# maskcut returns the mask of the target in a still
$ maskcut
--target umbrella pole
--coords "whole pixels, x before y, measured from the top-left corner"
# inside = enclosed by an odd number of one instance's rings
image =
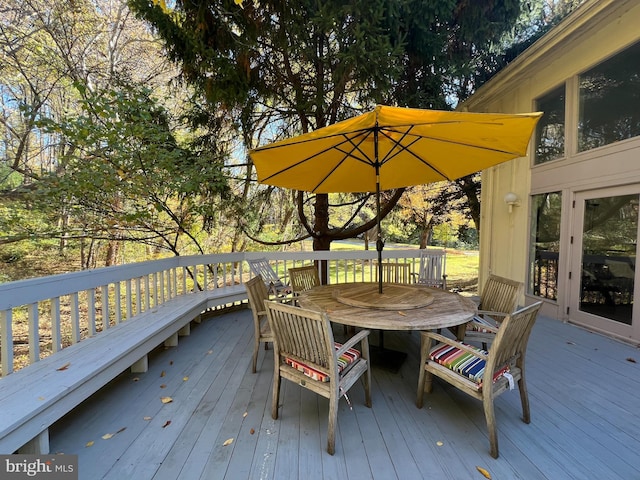
[[[381,295],[383,291],[382,286],[383,281],[382,276],[382,252],[384,245],[382,238],[381,232],[380,211],[380,197],[379,186],[378,184],[376,194],[377,226],[377,234],[376,247],[378,254],[378,289]]]
[[[377,127],[374,131],[374,141],[375,163],[376,185],[376,206],[377,228],[377,232],[376,249],[378,253],[378,286],[379,294],[383,294],[382,282],[383,284],[382,273],[382,252],[384,245],[382,238],[381,225],[380,210],[380,167],[378,157],[378,131]]]

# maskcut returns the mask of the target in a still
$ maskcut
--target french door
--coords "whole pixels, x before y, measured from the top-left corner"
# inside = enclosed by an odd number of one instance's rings
[[[574,222],[572,232],[569,317],[571,321],[593,329],[636,341],[640,340],[640,322],[634,300],[640,283],[637,279],[636,266],[638,243],[640,185],[576,193],[575,199]]]

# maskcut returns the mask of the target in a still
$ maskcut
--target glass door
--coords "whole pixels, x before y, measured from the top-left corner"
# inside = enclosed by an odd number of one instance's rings
[[[639,336],[634,320],[634,299],[636,287],[636,261],[638,233],[638,215],[640,195],[640,187],[628,188],[609,189],[577,194],[575,208],[571,272],[571,298],[569,316],[571,320],[589,327],[618,336],[637,340]]]

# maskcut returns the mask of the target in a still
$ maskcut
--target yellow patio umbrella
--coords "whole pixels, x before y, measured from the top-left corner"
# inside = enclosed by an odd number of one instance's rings
[[[344,121],[299,136],[262,146],[250,152],[260,183],[316,193],[349,192],[376,192],[378,227],[377,251],[380,269],[383,249],[380,225],[380,191],[446,180],[450,181],[512,159],[524,156],[531,136],[542,113],[502,114],[428,110],[379,105],[374,110]],[[378,292],[382,293],[381,272]]]

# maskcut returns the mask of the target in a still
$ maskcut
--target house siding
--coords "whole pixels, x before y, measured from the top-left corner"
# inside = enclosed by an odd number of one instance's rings
[[[578,75],[640,40],[640,2],[633,0],[589,0],[481,88],[459,108],[470,111],[517,113],[535,110],[535,99],[563,84],[566,89],[565,158],[533,166],[530,144],[529,156],[488,169],[482,173],[480,256],[480,286],[490,272],[527,282],[530,227],[530,194],[560,191],[563,197],[558,293],[557,301],[545,300],[544,314],[560,320],[572,320],[572,313],[566,314],[571,305],[569,277],[573,215],[573,201],[579,192],[595,189],[640,184],[640,136],[588,151],[577,153]],[[520,201],[510,214],[503,198],[509,191],[516,193]],[[635,327],[630,340],[640,343],[640,328]],[[538,298],[524,294],[520,304],[528,303]]]

